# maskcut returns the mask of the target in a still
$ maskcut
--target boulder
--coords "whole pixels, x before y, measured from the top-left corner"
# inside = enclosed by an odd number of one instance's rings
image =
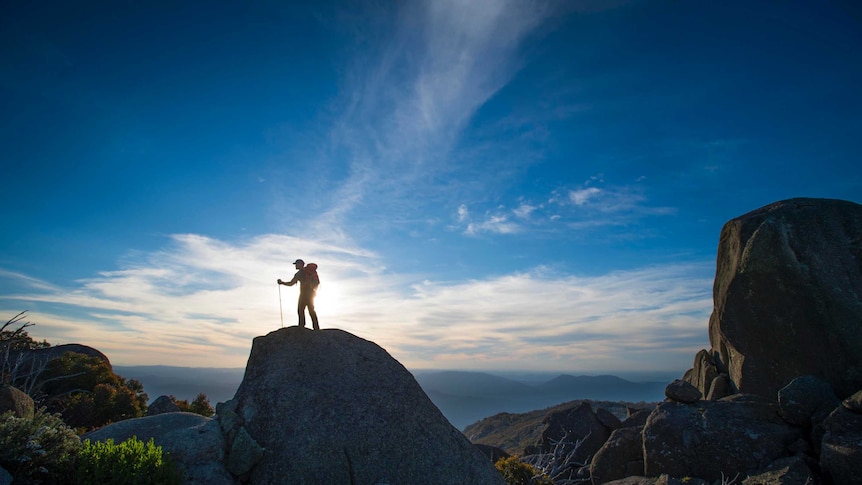
[[[628,427],[615,430],[604,444],[594,456],[590,465],[590,477],[593,485],[598,485],[630,476],[638,476],[644,474],[644,467],[642,437],[642,427]]]
[[[649,416],[653,410],[651,409],[635,409],[629,408],[626,419],[622,423],[622,427],[643,427],[646,423]]]
[[[233,475],[238,476],[242,476],[248,473],[262,458],[265,450],[250,436],[244,427],[240,427],[237,432],[231,446],[227,462],[227,470]]]
[[[818,449],[823,432],[821,423],[840,403],[828,383],[813,376],[801,376],[796,378],[778,392],[778,398],[779,412],[783,419],[789,423],[802,427],[811,432],[811,440]]]
[[[71,344],[63,344],[46,348],[20,350],[11,352],[9,357],[14,361],[20,359],[22,367],[29,368],[37,368],[46,365],[48,361],[70,352],[81,354],[91,357],[95,357],[105,362],[110,366],[110,362],[107,356],[100,351],[92,347],[80,344],[73,343]]]
[[[671,400],[684,403],[694,403],[700,400],[702,396],[701,392],[692,384],[683,380],[676,379],[666,387],[665,392],[666,397]]]
[[[169,396],[163,395],[156,399],[153,403],[148,406],[147,411],[147,416],[152,416],[161,414],[181,411],[174,401]]]
[[[843,401],[842,404],[847,410],[860,414],[862,414],[862,391],[859,391],[854,394]]]
[[[685,373],[682,380],[691,384],[700,391],[702,396],[706,396],[710,393],[712,382],[720,373],[713,357],[708,351],[702,349],[696,354],[693,367]]]
[[[596,416],[599,422],[611,431],[615,430],[622,427],[622,423],[618,417],[611,412],[604,408],[596,408]]]
[[[811,471],[802,458],[798,457],[788,457],[777,460],[768,466],[767,468],[749,476],[742,480],[742,485],[803,485],[809,483],[814,483]]]
[[[778,391],[799,375],[816,375],[828,382],[840,398],[845,398],[862,387],[862,284],[862,205],[846,201],[823,199],[793,199],[774,203],[727,222],[721,231],[713,292],[714,309],[709,322],[710,353],[716,356],[716,368],[727,372],[734,391],[758,394],[774,400]]]
[[[694,404],[671,402],[661,403],[649,417],[643,432],[644,469],[647,476],[657,476],[665,473],[675,477],[695,476],[709,481],[720,480],[722,475],[732,477],[738,473],[742,476],[764,468],[776,460],[790,454],[787,448],[802,436],[801,430],[786,423],[778,415],[777,405],[773,402],[751,395],[737,395],[716,401],[699,401]]]
[[[862,476],[862,415],[851,411],[840,405],[824,420],[823,425],[825,432],[822,438],[820,453],[820,466],[824,483],[844,484],[859,483]]]
[[[264,449],[262,459],[247,473],[250,484],[284,483],[286,476],[295,485],[326,483],[389,484],[427,483],[444,484],[505,484],[503,478],[491,463],[436,408],[409,372],[383,349],[373,343],[337,329],[312,330],[299,327],[286,327],[254,339],[244,377],[235,397],[237,414],[250,437]]]
[[[727,374],[725,373],[721,373],[713,379],[706,397],[707,400],[717,400],[732,394],[732,387]]]
[[[233,477],[227,472],[223,463],[224,457],[224,440],[217,421],[197,414],[180,412],[163,414],[120,421],[83,435],[82,439],[104,442],[112,438],[115,443],[120,443],[134,436],[145,443],[151,439],[174,459],[184,471],[186,483],[202,483],[218,485],[232,485],[236,483]]]
[[[14,387],[5,384],[0,386],[0,415],[11,410],[18,418],[33,418],[35,409],[34,402],[32,398],[27,394]]]
[[[601,423],[593,411],[589,402],[584,401],[574,407],[561,411],[549,414],[544,421],[545,426],[542,432],[539,443],[540,453],[552,453],[569,457],[569,461],[585,465],[602,446],[611,434],[611,430]]]
[[[11,485],[13,481],[13,478],[11,474],[7,471],[1,467],[0,468],[0,485]]]

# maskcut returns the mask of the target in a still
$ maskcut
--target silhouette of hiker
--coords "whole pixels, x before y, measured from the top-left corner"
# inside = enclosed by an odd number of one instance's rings
[[[297,271],[292,280],[285,282],[280,279],[276,282],[281,285],[292,286],[299,282],[300,286],[300,292],[298,302],[298,325],[305,328],[305,310],[307,306],[312,322],[314,330],[319,330],[318,318],[314,306],[314,300],[316,289],[316,285],[311,280],[304,269],[306,263],[301,259],[297,259],[294,264]]]

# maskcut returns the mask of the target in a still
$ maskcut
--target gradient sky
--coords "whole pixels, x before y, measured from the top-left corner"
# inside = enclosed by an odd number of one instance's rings
[[[3,2],[0,8],[0,223],[0,310],[5,319],[29,309],[30,335],[56,344],[78,342],[99,348],[116,364],[243,367],[254,337],[280,328],[278,278],[290,278],[295,257],[318,263],[322,282],[317,301],[322,327],[343,329],[380,344],[407,367],[580,372],[685,371],[708,342],[707,328],[719,230],[727,220],[780,199],[821,196],[862,202],[862,8],[853,1],[425,1],[377,2],[195,1]],[[281,288],[285,324],[295,324],[296,288]]]

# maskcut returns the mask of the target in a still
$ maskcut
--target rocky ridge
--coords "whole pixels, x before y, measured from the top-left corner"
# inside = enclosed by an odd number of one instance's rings
[[[646,484],[685,483],[800,484],[858,484],[862,475],[862,256],[862,206],[850,202],[821,199],[793,199],[772,204],[727,222],[721,232],[714,289],[715,307],[709,323],[711,350],[702,350],[695,356],[693,368],[665,388],[666,401],[649,411],[634,414],[619,423],[600,418],[601,413],[580,405],[546,416],[540,440],[525,449],[522,461],[534,464],[561,484],[589,482],[596,484]],[[597,447],[596,436],[608,436]]]
[[[338,329],[315,331],[297,327],[289,327],[255,338],[243,381],[233,400],[218,404],[215,418],[171,412],[116,423],[84,436],[91,439],[121,441],[133,435],[147,441],[150,437],[172,455],[186,471],[187,483],[258,484],[284,483],[286,476],[291,484],[343,483],[348,484],[505,484],[501,476],[488,459],[442,416],[409,372],[379,346]]]

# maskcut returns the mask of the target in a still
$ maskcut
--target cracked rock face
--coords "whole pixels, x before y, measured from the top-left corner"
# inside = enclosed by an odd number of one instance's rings
[[[743,476],[765,467],[777,459],[786,456],[788,447],[802,436],[801,430],[784,422],[778,415],[778,405],[754,395],[738,395],[716,401],[699,401],[693,404],[662,402],[650,416],[643,431],[644,470],[647,477],[666,473],[674,477],[695,476],[709,481],[722,480],[722,473],[732,476],[737,472]]]
[[[328,329],[317,331],[296,327],[287,327],[255,339],[244,377],[235,397],[236,411],[249,435],[264,451],[260,460],[248,473],[252,484],[282,483],[287,476],[293,484],[341,483],[440,484],[504,484],[502,477],[493,466],[437,409],[405,368],[377,345],[340,330]]]
[[[774,203],[729,221],[721,230],[714,287],[714,310],[709,322],[711,354],[719,371],[727,372],[733,392],[754,393],[774,399],[779,390],[799,375],[815,375],[826,380],[842,399],[862,388],[862,292],[862,206],[851,202],[825,199],[792,199]]]

